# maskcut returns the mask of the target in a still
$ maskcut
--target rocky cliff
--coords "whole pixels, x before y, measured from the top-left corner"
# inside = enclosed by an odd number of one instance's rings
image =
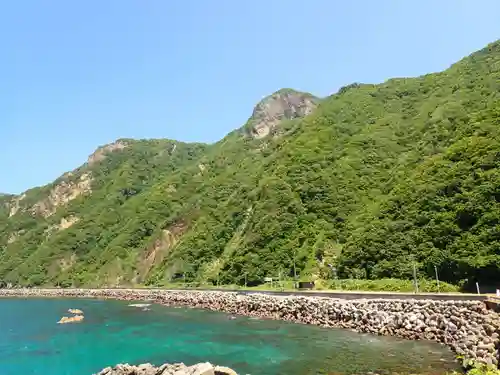
[[[291,120],[304,117],[310,114],[318,106],[319,99],[308,93],[299,92],[291,89],[282,89],[266,97],[257,104],[254,109],[252,115],[247,123],[246,128],[250,135],[255,138],[262,138],[271,134],[275,134],[279,132],[279,125],[285,120]]]

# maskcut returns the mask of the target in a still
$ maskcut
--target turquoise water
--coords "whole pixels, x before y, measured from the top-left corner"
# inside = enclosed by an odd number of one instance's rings
[[[369,372],[409,374],[441,374],[456,367],[452,353],[445,347],[434,343],[409,341],[355,333],[348,330],[329,329],[269,320],[260,320],[243,317],[232,317],[226,314],[186,308],[174,308],[152,305],[149,311],[129,306],[128,302],[72,299],[0,299],[0,375],[91,375],[110,365],[127,362],[132,364],[145,363],[183,362],[189,364],[206,361],[231,367],[240,373],[256,375],[365,374]],[[61,325],[56,323],[68,308],[80,308],[86,313],[83,323]]]

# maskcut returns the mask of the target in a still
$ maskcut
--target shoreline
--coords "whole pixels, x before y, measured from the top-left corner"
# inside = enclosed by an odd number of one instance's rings
[[[413,340],[430,340],[447,345],[452,351],[464,359],[464,368],[471,361],[498,367],[500,342],[500,315],[488,309],[484,302],[463,300],[449,301],[414,299],[337,299],[330,297],[261,294],[257,292],[248,294],[235,292],[140,289],[0,289],[0,297],[14,297],[29,298],[38,297],[61,298],[87,298],[112,299],[126,301],[141,301],[170,306],[180,306],[198,308],[245,316],[288,321],[298,323],[349,329],[362,333],[392,336]]]
[[[382,291],[354,290],[330,289],[323,290],[309,289],[300,290],[296,289],[264,289],[242,288],[205,288],[201,287],[181,288],[167,288],[151,287],[115,288],[111,287],[101,288],[73,288],[46,287],[42,288],[17,288],[20,289],[34,289],[47,291],[70,290],[78,290],[83,289],[89,292],[95,291],[98,292],[104,289],[109,291],[124,292],[136,292],[140,293],[146,291],[175,292],[191,291],[236,293],[243,294],[261,294],[283,296],[299,296],[322,297],[328,297],[342,299],[374,299],[378,298],[389,299],[428,299],[444,301],[447,300],[471,300],[484,301],[495,295],[492,294],[463,293],[455,292],[420,292]]]

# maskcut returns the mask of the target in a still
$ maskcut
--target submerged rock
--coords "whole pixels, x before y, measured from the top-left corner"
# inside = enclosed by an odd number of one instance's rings
[[[74,314],[82,315],[83,313],[83,311],[79,309],[68,309],[68,312]]]
[[[127,306],[131,307],[146,308],[150,306],[152,304],[142,303],[138,303],[134,304],[130,304]]]

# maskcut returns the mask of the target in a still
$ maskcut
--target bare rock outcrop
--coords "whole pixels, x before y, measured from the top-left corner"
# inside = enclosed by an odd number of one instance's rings
[[[267,97],[257,104],[247,125],[247,129],[252,137],[257,138],[262,138],[275,132],[280,123],[284,120],[290,120],[303,117],[308,115],[317,107],[318,99],[310,94],[299,92],[289,89],[284,89],[278,91]]]
[[[15,215],[21,208],[21,202],[26,198],[26,194],[22,194],[22,195],[15,197],[9,202],[7,203],[9,211],[9,217],[11,217]]]
[[[117,141],[107,145],[99,147],[95,152],[88,157],[87,164],[90,166],[105,159],[107,154],[115,151],[119,151],[124,149],[130,145],[122,140],[117,140]]]
[[[81,219],[78,217],[73,215],[69,215],[69,216],[61,218],[61,220],[59,224],[55,224],[51,226],[45,230],[46,235],[49,236],[58,231],[64,230],[69,228],[78,222]]]
[[[159,236],[146,250],[143,255],[139,260],[138,269],[139,275],[137,277],[144,278],[153,265],[160,263],[179,241],[182,236],[188,229],[188,223],[180,219],[163,230]]]
[[[70,216],[62,218],[59,225],[59,230],[67,229],[78,222],[80,220],[79,217],[73,216],[74,215],[70,215]]]
[[[20,230],[10,234],[7,240],[7,244],[11,244],[17,241],[17,239],[25,233],[25,230]]]
[[[90,172],[82,174],[79,178],[74,181],[63,181],[58,184],[52,189],[47,197],[34,204],[31,210],[32,214],[48,217],[54,214],[58,207],[65,205],[71,201],[84,194],[91,193],[92,176]]]

